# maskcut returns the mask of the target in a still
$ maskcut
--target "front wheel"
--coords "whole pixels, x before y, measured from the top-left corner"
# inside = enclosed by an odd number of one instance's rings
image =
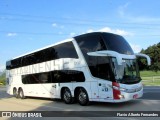
[[[78,93],[77,99],[79,104],[83,106],[85,106],[89,104],[89,100],[87,92],[84,88],[80,88],[79,92]]]

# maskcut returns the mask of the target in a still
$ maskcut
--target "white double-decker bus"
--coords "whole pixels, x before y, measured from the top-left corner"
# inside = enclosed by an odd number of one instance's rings
[[[137,56],[144,57],[148,60],[147,61],[149,66],[151,62],[150,59],[147,55],[141,54],[135,54],[129,45],[123,37],[115,34],[109,33],[99,32],[95,32],[77,36],[44,48],[34,51],[12,59],[6,62],[6,66],[7,72],[6,76],[7,80],[7,93],[16,97],[22,99],[28,96],[36,97],[53,98],[57,98],[61,99],[68,104],[72,103],[76,100],[81,105],[87,105],[90,101],[109,102],[123,102],[142,97],[143,93],[143,88],[139,72],[137,61]]]

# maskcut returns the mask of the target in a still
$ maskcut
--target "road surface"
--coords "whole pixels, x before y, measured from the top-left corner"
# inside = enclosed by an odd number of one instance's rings
[[[143,120],[145,118],[143,117],[115,117],[106,117],[106,113],[105,111],[116,111],[114,112],[121,111],[147,111],[145,112],[152,111],[160,111],[160,87],[152,87],[147,86],[149,87],[144,87],[144,94],[142,98],[123,103],[115,103],[117,104],[109,103],[101,103],[95,102],[88,106],[81,106],[77,103],[69,105],[64,103],[60,100],[43,99],[33,98],[29,98],[21,100],[22,99],[17,99],[12,96],[8,95],[6,92],[6,88],[4,87],[0,87],[0,111],[31,111],[29,112],[38,111],[52,111],[51,115],[53,111],[57,111],[62,115],[57,115],[59,116],[53,118],[56,119],[67,120],[75,120],[75,117],[79,120],[81,119],[86,120],[93,120],[102,119],[106,120],[106,118],[112,119],[125,120],[135,120],[139,119]],[[70,111],[77,111],[73,117],[64,117],[63,115],[72,114],[71,113]],[[5,118],[5,119],[12,120],[17,120],[17,118]],[[49,117],[46,118],[49,119],[54,119],[50,117]],[[87,117],[83,117],[83,115],[89,116]],[[159,117],[157,117],[153,119],[159,119]],[[104,112],[96,112],[98,111],[102,111]],[[0,119],[4,119],[4,118],[1,117]],[[39,120],[40,120],[40,118],[36,118]],[[27,118],[22,118],[25,119],[29,119]],[[90,116],[94,115],[93,116],[93,117]],[[43,118],[41,118],[41,119],[45,119]],[[77,116],[75,115],[78,114]]]

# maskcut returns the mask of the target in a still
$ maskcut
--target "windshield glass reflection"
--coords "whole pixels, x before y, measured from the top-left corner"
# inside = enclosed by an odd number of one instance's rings
[[[118,65],[117,62],[116,58],[112,58],[113,72],[114,70],[115,77],[118,82],[125,83],[130,83],[137,82],[141,80],[140,78],[139,71],[137,64],[137,61],[135,60],[124,59],[122,65]]]

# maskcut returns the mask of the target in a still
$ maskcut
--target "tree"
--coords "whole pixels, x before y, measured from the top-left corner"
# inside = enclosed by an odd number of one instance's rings
[[[152,70],[156,72],[159,70],[160,70],[160,43],[159,43],[157,44],[156,44],[152,46],[150,46],[145,50],[142,49],[141,52],[142,53],[149,55],[151,59],[151,66],[148,67],[146,64],[146,60],[142,59],[138,59],[140,68],[140,70]]]
[[[1,82],[4,86],[6,82],[6,73],[4,71],[3,74],[0,75],[0,84]]]

